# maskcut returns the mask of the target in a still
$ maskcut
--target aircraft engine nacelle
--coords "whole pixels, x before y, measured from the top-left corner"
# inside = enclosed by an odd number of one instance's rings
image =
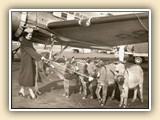
[[[12,29],[11,27],[12,33],[12,40],[17,41],[18,39],[18,38],[24,30],[25,28],[29,27],[34,29],[33,36],[33,37],[32,41],[38,43],[46,44],[50,44],[52,42],[48,40],[50,39],[49,38],[54,35],[52,34],[54,33],[52,33],[48,30],[47,25],[50,21],[51,22],[57,21],[57,17],[55,20],[55,17],[50,13],[52,12],[21,12],[13,11],[15,12],[11,12],[11,25]]]
[[[21,16],[21,12],[12,12],[11,15],[11,24],[12,36],[12,40],[17,40],[18,38],[16,37],[19,37],[20,33],[21,35],[20,30]],[[24,29],[21,29],[21,33],[22,31]],[[19,34],[18,36],[18,32],[19,30]]]
[[[16,33],[16,32],[18,29],[20,25],[21,19],[21,13],[19,12],[16,12],[12,13],[12,17],[11,15],[12,19],[11,23],[12,21],[12,33]]]

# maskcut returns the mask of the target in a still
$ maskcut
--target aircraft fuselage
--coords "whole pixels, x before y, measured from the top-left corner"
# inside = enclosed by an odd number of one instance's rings
[[[34,42],[48,44],[50,43],[49,38],[54,34],[48,30],[47,25],[50,22],[60,21],[62,19],[57,18],[52,15],[52,12],[13,12],[11,13],[12,15],[11,19],[12,31],[12,40],[13,40],[17,41],[19,36],[20,36],[24,29],[28,27],[30,27],[34,29],[33,39],[32,41]]]

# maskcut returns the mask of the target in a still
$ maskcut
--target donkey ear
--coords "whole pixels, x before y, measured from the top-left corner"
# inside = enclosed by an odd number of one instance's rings
[[[91,61],[91,58],[89,57],[87,57],[85,61],[88,63],[92,62]]]
[[[113,64],[118,65],[119,63],[119,61],[113,61]]]
[[[87,65],[90,64],[84,59],[83,58],[83,62]]]
[[[93,60],[96,60],[98,58],[96,57],[95,56]]]
[[[73,56],[70,62],[73,63],[75,60],[74,56]]]
[[[66,63],[67,59],[64,55],[63,58],[65,61]]]
[[[71,60],[74,61],[75,60],[74,55]]]
[[[96,66],[100,66],[99,65],[98,61],[97,63],[95,63]]]
[[[109,71],[115,76],[116,74],[117,73],[112,70]]]

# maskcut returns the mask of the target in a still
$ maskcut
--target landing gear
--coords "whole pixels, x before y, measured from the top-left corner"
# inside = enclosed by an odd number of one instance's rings
[[[144,58],[142,57],[138,57],[140,56],[134,58],[134,62],[137,64],[141,64],[144,60]]]

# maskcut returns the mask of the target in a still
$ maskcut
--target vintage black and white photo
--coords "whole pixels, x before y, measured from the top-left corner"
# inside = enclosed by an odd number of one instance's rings
[[[10,9],[9,14],[9,68],[9,107],[11,111],[150,111],[151,107],[151,11],[148,9]]]

